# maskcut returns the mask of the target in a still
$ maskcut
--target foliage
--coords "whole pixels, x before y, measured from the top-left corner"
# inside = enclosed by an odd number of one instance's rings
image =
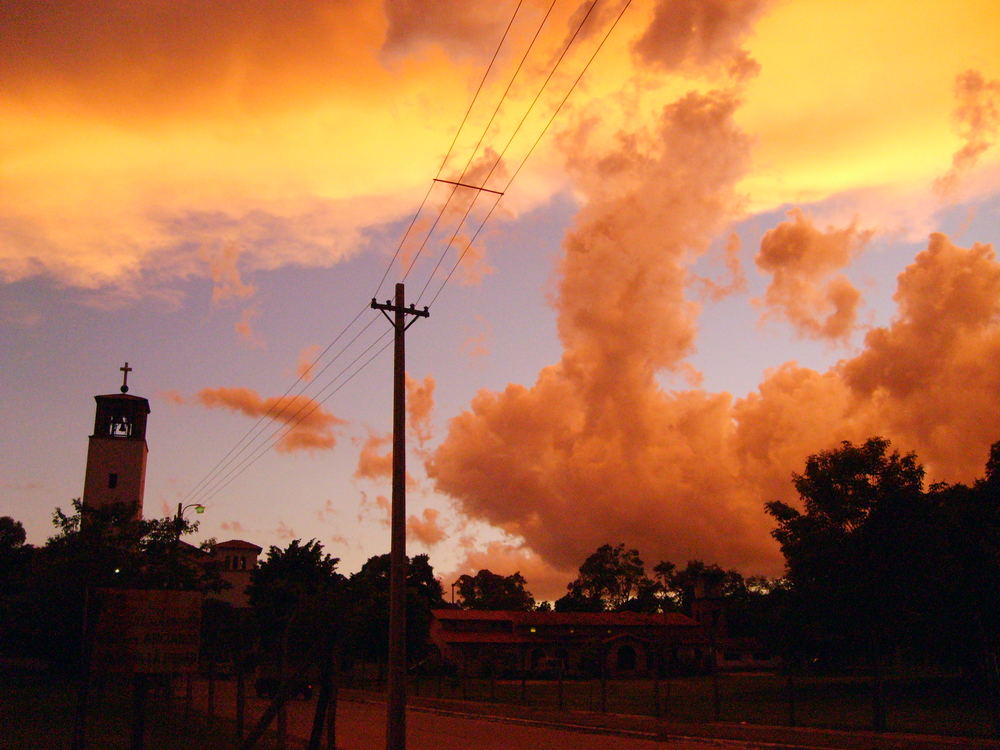
[[[135,517],[135,508],[124,503],[93,509],[75,498],[71,514],[57,507],[52,517],[56,532],[41,549],[34,550],[22,544],[13,549],[30,553],[20,588],[4,589],[1,626],[6,646],[21,653],[49,658],[64,664],[77,663],[79,656],[84,607],[88,589],[103,587],[126,588],[169,588],[217,590],[223,585],[216,570],[197,564],[179,540],[180,535],[197,530],[195,524],[174,518],[142,520]],[[5,525],[15,543],[19,536],[15,526]]]
[[[323,545],[314,539],[304,544],[296,538],[283,549],[271,545],[265,559],[253,570],[247,592],[260,638],[262,651],[271,653],[287,647],[293,656],[303,655],[340,620],[345,578],[335,570],[340,560],[323,552]]]
[[[509,576],[498,575],[487,569],[477,571],[475,576],[463,575],[456,581],[462,608],[484,610],[506,610],[529,611],[535,607],[535,601],[531,593],[527,591],[525,579],[517,572]]]
[[[568,594],[556,602],[556,611],[588,611],[619,610],[638,593],[645,577],[644,565],[636,549],[626,549],[624,542],[614,546],[607,544],[602,545],[581,564],[578,577],[567,586]]]
[[[387,654],[389,609],[390,569],[390,554],[372,556],[349,580],[348,589],[351,605],[350,646],[354,653],[367,659],[384,659]],[[421,554],[409,559],[407,563],[406,588],[406,636],[408,660],[420,660],[428,652],[431,610],[445,606],[441,583],[435,578],[427,554]]]
[[[929,527],[929,507],[922,489],[923,471],[914,454],[890,453],[890,441],[875,437],[858,446],[846,441],[838,448],[808,457],[804,474],[794,476],[794,484],[803,503],[804,513],[782,502],[768,502],[766,509],[779,523],[773,533],[785,556],[789,581],[799,595],[814,630],[828,640],[841,639],[848,650],[880,650],[889,637],[899,635],[913,610],[908,597],[918,592],[926,576],[924,535]]]

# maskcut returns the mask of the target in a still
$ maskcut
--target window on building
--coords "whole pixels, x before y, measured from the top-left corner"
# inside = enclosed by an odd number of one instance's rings
[[[118,473],[108,473],[108,488],[113,489],[117,487],[118,481]]]

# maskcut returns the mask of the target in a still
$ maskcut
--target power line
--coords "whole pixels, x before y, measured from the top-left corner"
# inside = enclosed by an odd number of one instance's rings
[[[301,374],[266,413],[260,417],[229,450],[184,497],[185,501],[196,495],[207,482],[214,482],[213,474],[223,471],[247,449],[264,430],[258,431],[258,427],[267,419],[277,420],[283,415],[289,402],[284,400],[289,394],[304,378]],[[498,44],[456,131],[437,172],[437,178],[441,175],[465,126],[523,4],[523,0],[519,0],[507,24]],[[435,183],[432,181],[428,188],[420,205],[410,221],[392,257],[388,262],[378,285],[374,297],[378,294],[430,195]],[[313,361],[309,368],[314,367],[336,343],[354,324],[368,308],[364,307],[354,317]],[[334,357],[315,377],[322,374],[338,357]],[[307,388],[303,388],[295,396],[302,395]],[[273,411],[280,405],[278,412]],[[356,340],[357,335],[348,345]]]
[[[181,502],[187,502],[214,473],[223,468],[228,464],[227,460],[265,420],[269,418],[278,419],[284,413],[284,405],[275,414],[275,408],[284,403],[283,399],[304,379],[305,373],[303,372],[276,401],[265,414],[261,415],[256,421],[228,451],[183,498]],[[354,317],[316,357],[309,366],[308,372],[314,367],[358,320],[367,308],[362,308]],[[345,350],[341,350],[320,372],[325,371]],[[357,337],[347,344],[349,345],[355,341]],[[295,395],[300,395],[304,390]]]
[[[593,0],[561,52],[524,114],[491,168],[483,183],[486,184],[504,157],[560,65],[579,35],[599,0]],[[475,201],[473,199],[451,237],[446,244],[418,296],[419,303],[456,239],[471,211]],[[582,77],[582,71],[532,145],[507,183],[508,188],[555,118],[570,93]],[[456,264],[449,273],[445,281],[449,280],[493,212],[500,199],[498,197],[473,237],[462,251]],[[617,23],[617,18],[597,48],[598,51]],[[584,72],[596,54],[596,50],[584,67]],[[500,194],[506,193],[506,187]],[[434,299],[440,294],[440,289]]]
[[[478,86],[458,128],[455,133],[447,151],[437,172],[436,177],[440,177],[445,167],[489,75],[521,7],[523,0],[519,0]],[[372,297],[377,297],[403,246],[425,205],[434,186],[433,180],[428,188],[420,205],[410,221],[392,257],[389,261],[376,289]]]
[[[366,360],[341,383],[322,399],[317,398],[336,383],[353,366],[379,343],[384,336],[373,341],[311,398],[300,406],[298,410],[287,419],[285,425],[279,427],[248,456],[235,466],[231,465],[264,431],[259,432],[230,459],[231,454],[268,418],[275,420],[281,418],[297,397],[303,395],[308,386],[300,390],[293,399],[286,400],[287,395],[304,379],[301,374],[277,401],[275,405],[281,404],[281,408],[273,414],[274,406],[265,415],[261,416],[253,426],[190,493],[188,497],[201,492],[203,499],[213,498],[260,458],[266,452],[279,442],[357,376],[388,346],[388,342]],[[509,188],[553,122],[630,5],[632,0],[627,0],[580,72],[508,180],[504,192]],[[599,0],[593,1],[529,106],[486,178],[489,179],[507,151]],[[438,172],[440,176],[467,121],[469,116],[521,6],[519,2],[488,67],[455,135]],[[502,194],[497,198],[480,224],[469,243],[464,249],[433,296],[431,306],[435,303],[497,207]],[[496,116],[527,56],[526,52],[498,103],[491,118],[463,170],[463,177]],[[469,206],[420,293],[421,298],[429,286],[447,251],[453,243],[475,202],[475,198]],[[411,221],[379,284],[379,290],[383,283],[426,202],[434,183],[432,182],[423,202]],[[360,318],[366,306],[351,320],[331,343],[316,358],[310,367],[314,367]],[[371,324],[371,322],[360,331],[319,371],[318,376],[324,372],[358,340]],[[528,50],[530,51],[552,9],[551,4],[548,11],[536,31]],[[435,222],[435,226],[447,207],[447,202]],[[228,473],[220,478],[221,472],[230,466]],[[218,475],[206,483],[214,472]]]
[[[555,5],[556,0],[552,0],[519,62],[504,91],[499,97],[495,108],[476,144],[471,151],[457,182],[464,180],[473,161],[495,120],[515,80],[522,69]],[[457,186],[452,189],[429,230],[401,279],[405,281],[419,259],[439,222],[443,217],[457,190]],[[478,192],[473,198],[466,210],[462,220],[467,216],[478,197]],[[484,185],[495,168],[495,163],[483,183]]]
[[[512,174],[501,193],[505,194],[552,124],[558,114],[608,39],[631,4],[632,0],[626,0],[618,14],[560,102],[518,166]],[[465,248],[452,266],[448,274],[432,298],[428,306],[432,307],[450,280],[475,240],[480,234],[502,198],[502,194],[495,201]],[[419,301],[433,277],[433,272],[420,294]]]
[[[341,383],[322,399],[314,397],[305,403],[289,418],[289,422],[275,429],[265,443],[260,444],[255,451],[229,470],[221,479],[217,477],[212,486],[206,488],[201,499],[206,503],[213,498],[268,451],[277,444],[357,376],[362,371],[389,345],[389,332],[385,332],[374,340],[344,368],[316,395],[317,397],[331,386],[354,365],[381,342],[385,343],[376,351]]]

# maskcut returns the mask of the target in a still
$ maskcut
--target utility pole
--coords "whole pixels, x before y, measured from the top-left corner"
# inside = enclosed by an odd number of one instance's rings
[[[406,750],[406,640],[405,604],[406,600],[405,496],[405,331],[419,317],[429,317],[428,307],[418,311],[413,304],[407,309],[404,304],[404,283],[396,283],[395,288],[395,305],[389,299],[382,305],[372,298],[371,307],[381,311],[394,327],[393,461],[392,472],[390,579],[389,658],[386,750]],[[407,323],[406,315],[415,316]]]

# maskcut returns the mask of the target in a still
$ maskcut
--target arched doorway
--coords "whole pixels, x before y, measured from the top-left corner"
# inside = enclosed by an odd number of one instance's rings
[[[623,672],[628,671],[635,671],[637,664],[637,655],[635,649],[630,645],[623,645],[618,648],[616,662],[617,671]]]

